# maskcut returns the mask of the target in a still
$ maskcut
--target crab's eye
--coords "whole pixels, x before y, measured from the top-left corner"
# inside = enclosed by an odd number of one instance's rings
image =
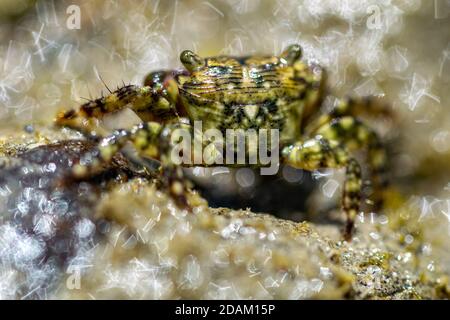
[[[190,71],[194,71],[198,70],[203,67],[204,67],[205,63],[204,59],[201,58],[201,57],[189,50],[184,50],[180,55],[180,60],[186,69]]]
[[[302,49],[300,45],[294,44],[289,46],[281,53],[280,58],[282,59],[289,65],[293,64],[296,61],[301,58],[302,54]]]

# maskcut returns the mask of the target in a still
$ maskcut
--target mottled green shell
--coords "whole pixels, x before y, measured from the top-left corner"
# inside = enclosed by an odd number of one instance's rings
[[[232,129],[280,129],[280,141],[292,141],[299,136],[303,119],[305,115],[305,110],[311,109],[311,105],[316,104],[319,99],[322,75],[301,61],[296,61],[289,65],[284,59],[273,56],[266,57],[262,56],[238,57],[219,56],[206,58],[204,66],[188,75],[180,75],[177,79],[180,99],[188,115],[191,120],[201,120],[203,124],[203,129],[216,128],[221,130]]]

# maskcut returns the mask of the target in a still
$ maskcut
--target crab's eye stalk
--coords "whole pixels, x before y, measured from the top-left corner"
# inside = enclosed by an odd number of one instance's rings
[[[302,49],[300,45],[294,44],[288,47],[281,53],[280,57],[286,64],[291,65],[302,57]]]
[[[188,71],[195,71],[200,69],[205,66],[205,61],[199,56],[193,52],[189,50],[184,50],[180,55],[180,60],[184,66]]]

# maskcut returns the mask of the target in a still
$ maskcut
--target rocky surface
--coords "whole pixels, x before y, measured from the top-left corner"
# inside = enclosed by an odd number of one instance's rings
[[[323,1],[299,0],[271,1],[147,1],[141,6],[134,2],[92,1],[17,1],[7,0],[0,3],[0,165],[0,299],[76,298],[340,298],[449,298],[448,277],[450,273],[450,133],[449,129],[450,31],[445,1],[397,0]],[[149,71],[178,68],[180,51],[191,48],[204,56],[218,55],[278,54],[287,44],[301,43],[306,58],[319,62],[328,72],[331,97],[326,102],[325,108],[335,97],[373,95],[383,96],[391,103],[399,121],[390,127],[378,120],[371,123],[386,141],[393,134],[401,136],[392,145],[392,177],[405,195],[395,200],[384,214],[365,214],[358,217],[356,234],[352,244],[340,242],[340,214],[329,210],[339,195],[339,177],[329,172],[319,172],[311,178],[293,171],[265,180],[255,177],[247,170],[234,177],[230,174],[194,178],[210,204],[243,207],[245,203],[262,212],[276,213],[285,218],[311,222],[297,223],[247,211],[209,208],[205,203],[192,214],[177,209],[163,191],[159,191],[122,157],[116,157],[112,166],[90,181],[70,182],[65,174],[73,161],[89,161],[92,144],[76,141],[83,137],[72,132],[47,130],[56,111],[63,108],[77,107],[86,101],[81,97],[99,97],[106,88],[127,83],[140,84]],[[67,9],[74,4],[80,7],[81,21],[80,30],[67,29]],[[43,123],[41,127],[21,127],[28,123]],[[113,119],[113,127],[126,127]],[[313,216],[304,213],[310,206]],[[128,114],[128,122],[137,120]]]
[[[392,299],[449,298],[448,263],[446,224],[438,217],[421,219],[420,205],[411,200],[382,215],[360,215],[354,240],[350,243],[340,241],[340,224],[316,225],[307,222],[297,223],[246,210],[212,209],[197,193],[190,196],[198,205],[192,213],[179,209],[165,192],[156,188],[154,182],[140,176],[123,157],[117,156],[111,166],[104,169],[104,173],[88,181],[79,182],[67,180],[68,169],[75,161],[89,161],[92,145],[71,132],[27,128],[29,133],[18,131],[0,137],[1,172],[0,177],[0,299],[80,298],[88,299],[123,298],[164,299],[321,299],[325,298],[376,299]]]

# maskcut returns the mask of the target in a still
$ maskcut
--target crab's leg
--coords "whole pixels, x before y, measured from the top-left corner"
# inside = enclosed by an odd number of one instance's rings
[[[346,168],[346,175],[342,198],[342,209],[348,219],[345,227],[344,236],[346,240],[351,240],[351,236],[353,231],[355,218],[359,211],[361,198],[361,190],[362,186],[361,177],[361,170],[357,161],[349,155],[346,149],[339,145],[337,142],[318,137],[316,137],[283,148],[282,152],[283,160],[288,164],[296,168],[308,170],[314,170],[322,168]]]
[[[315,133],[326,139],[338,142],[346,146],[349,151],[358,149],[367,148],[367,156],[373,190],[372,203],[374,210],[378,210],[382,208],[383,204],[383,191],[388,187],[387,170],[387,158],[386,151],[376,133],[370,128],[359,120],[349,116],[336,118],[318,128]]]
[[[366,96],[364,97],[348,97],[341,100],[337,103],[330,113],[329,113],[331,117],[337,117],[347,115],[358,116],[364,114],[371,116],[375,116],[394,117],[391,107],[380,98],[373,96]]]
[[[82,105],[79,110],[71,110],[60,112],[55,121],[56,125],[68,127],[75,129],[89,136],[98,129],[97,120],[107,114],[116,112],[128,107],[137,113],[141,117],[147,115],[144,120],[155,120],[170,115],[174,115],[173,107],[162,93],[162,90],[147,86],[141,87],[133,85],[128,85],[120,88],[103,97],[90,101]],[[149,115],[154,116],[154,119],[149,119]]]
[[[370,117],[374,117],[381,116],[385,118],[391,119],[395,118],[390,106],[381,99],[373,96],[368,96],[364,97],[348,97],[338,101],[330,111],[321,115],[306,126],[305,130],[305,134],[309,134],[321,126],[329,122],[333,119],[339,117],[348,116],[357,117],[361,115],[366,115]]]
[[[187,188],[187,182],[183,177],[181,167],[174,165],[170,159],[171,143],[171,133],[174,129],[182,127],[186,130],[190,130],[189,125],[179,124],[163,125],[156,122],[146,122],[138,125],[129,130],[117,130],[110,136],[101,139],[97,147],[97,152],[93,153],[92,161],[87,164],[77,164],[72,167],[72,176],[77,179],[84,179],[95,175],[101,172],[106,164],[110,162],[116,153],[118,153],[127,143],[131,143],[141,157],[151,158],[160,161],[163,178],[163,187],[167,187],[177,203],[183,206],[187,206],[187,201],[185,197],[185,192]]]

